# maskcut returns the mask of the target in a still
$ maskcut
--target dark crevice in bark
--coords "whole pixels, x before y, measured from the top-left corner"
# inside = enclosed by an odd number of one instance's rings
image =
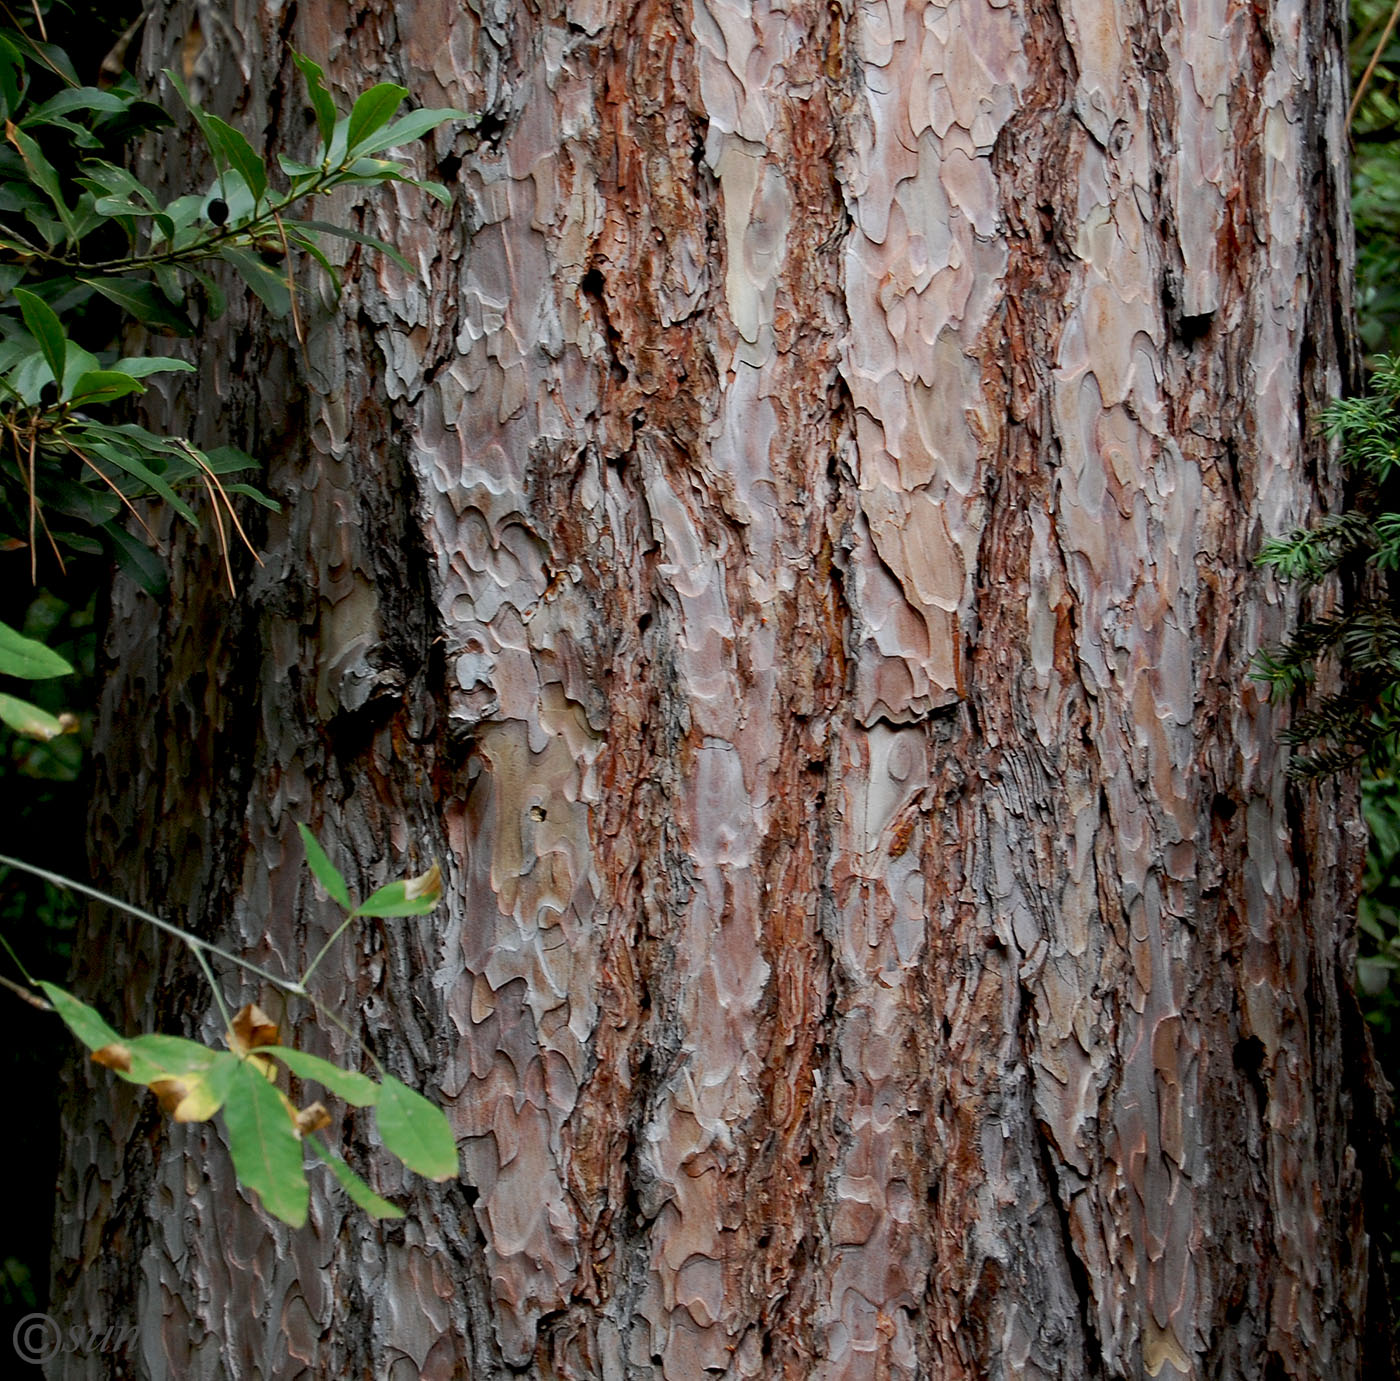
[[[1072,1194],[1061,1171],[1050,1130],[1037,1120],[1033,1134],[1047,1199],[1052,1206],[1058,1223],[1062,1258],[1066,1265],[1070,1284],[1078,1306],[1080,1329],[1083,1341],[1083,1369],[1074,1371],[1075,1381],[1095,1381],[1106,1376],[1098,1330],[1094,1285],[1087,1266],[1080,1256],[1075,1242],[1070,1213]]]

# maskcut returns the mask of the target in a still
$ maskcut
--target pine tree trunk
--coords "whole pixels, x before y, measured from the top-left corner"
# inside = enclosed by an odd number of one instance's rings
[[[172,538],[173,592],[164,604],[119,585],[112,609],[93,839],[95,876],[266,966],[296,971],[338,919],[306,870],[294,823],[310,823],[360,891],[441,858],[449,896],[434,917],[364,924],[318,971],[318,991],[400,1076],[445,1106],[461,1143],[461,1182],[402,1180],[353,1111],[327,1133],[410,1221],[378,1228],[320,1181],[306,1230],[285,1232],[237,1188],[218,1126],[180,1129],[102,1070],[80,1069],[69,1093],[54,1300],[63,1322],[139,1327],[126,1352],[58,1358],[62,1377],[695,1378],[1362,1378],[1389,1364],[1388,1317],[1367,1204],[1386,1172],[1366,1035],[1352,993],[1354,887],[1363,844],[1351,785],[1296,789],[1250,658],[1286,629],[1287,594],[1250,564],[1261,542],[1338,499],[1337,474],[1309,419],[1351,377],[1341,3],[1207,0],[1178,8],[1100,0],[692,0],[202,3],[159,8],[145,35],[149,69],[183,61],[208,104],[294,156],[312,137],[289,46],[322,60],[343,101],[377,79],[483,115],[421,146],[422,171],[452,185],[450,209],[403,188],[335,211],[403,249],[413,273],[347,245],[345,297],[305,300],[306,350],[238,290],[163,420],[254,449],[280,502],[230,598],[212,535]],[[129,1028],[219,1030],[184,959],[101,915],[79,947],[82,989]],[[184,129],[157,152],[172,182],[209,175]],[[295,1041],[325,1054],[347,1043],[294,1004]],[[232,1002],[273,997],[225,971]]]

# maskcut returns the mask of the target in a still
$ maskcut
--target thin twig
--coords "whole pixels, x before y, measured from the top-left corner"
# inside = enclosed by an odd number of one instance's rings
[[[37,546],[35,540],[37,507],[36,470],[37,430],[32,430],[29,439],[28,462],[28,499],[29,517],[28,530],[31,555],[31,583],[37,586]]]
[[[269,982],[302,996],[308,996],[296,980],[278,976],[259,966],[196,936],[149,912],[121,901],[95,888],[53,872],[8,856],[0,855],[0,865],[12,867],[41,878],[57,886],[80,893],[141,920],[193,947],[197,947]]]
[[[1397,23],[1400,19],[1400,0],[1396,0],[1386,25],[1358,85],[1348,110],[1346,125],[1349,130],[1361,100]]]
[[[357,912],[351,912],[325,943],[301,975],[300,982],[304,986],[327,953],[345,931],[358,917]]]
[[[194,946],[192,952],[203,971],[223,1020],[226,1030],[231,1031],[233,1024],[232,1019],[210,966],[199,946]]]
[[[46,1012],[54,1010],[51,1004],[44,999],[30,992],[23,986],[3,976],[0,976],[0,985],[33,1007]]]

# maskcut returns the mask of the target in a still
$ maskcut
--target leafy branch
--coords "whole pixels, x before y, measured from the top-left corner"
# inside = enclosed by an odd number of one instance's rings
[[[325,247],[334,238],[366,246],[410,268],[394,246],[358,230],[301,213],[317,198],[342,188],[401,182],[447,202],[446,188],[412,176],[408,164],[389,154],[451,121],[472,121],[467,113],[449,109],[419,110],[394,118],[408,91],[384,82],[361,93],[347,113],[337,109],[318,64],[295,53],[321,139],[309,164],[280,155],[273,170],[242,133],[195,102],[177,73],[165,73],[198,129],[214,170],[207,190],[165,201],[112,156],[138,133],[173,121],[129,82],[107,91],[80,84],[63,51],[17,28],[0,32],[0,285],[0,551],[27,550],[30,580],[37,585],[44,552],[63,573],[73,556],[108,555],[147,592],[161,594],[166,577],[141,507],[144,500],[162,501],[181,521],[197,527],[197,495],[207,499],[231,596],[236,593],[230,546],[235,537],[258,558],[237,514],[236,497],[276,510],[277,505],[244,477],[258,462],[235,445],[201,449],[188,438],[163,436],[115,414],[157,373],[194,373],[191,363],[175,356],[125,356],[95,339],[79,343],[113,309],[158,333],[190,336],[196,306],[204,319],[221,315],[227,303],[214,267],[229,268],[275,316],[290,316],[298,339],[303,337],[293,265],[302,255],[320,265],[338,295],[342,285]],[[53,737],[59,718],[9,696],[0,700],[0,718],[19,733]],[[58,93],[37,101],[38,79],[54,73],[61,80]],[[61,139],[63,158],[44,145]],[[0,675],[11,674],[0,646]]]
[[[362,1042],[356,1042],[375,1068],[377,1079],[281,1044],[278,1025],[253,1003],[231,1014],[208,961],[213,955],[310,1004],[314,1012],[353,1036],[343,1021],[309,992],[305,985],[327,951],[356,918],[426,915],[442,900],[441,873],[436,863],[421,877],[396,880],[378,889],[357,906],[351,902],[348,884],[305,825],[298,825],[312,871],[330,896],[349,914],[298,980],[282,977],[144,910],[51,871],[0,854],[0,862],[118,909],[185,943],[203,971],[225,1025],[225,1052],[183,1037],[154,1033],[129,1038],[120,1036],[97,1011],[55,984],[22,975],[40,992],[95,1061],[127,1081],[148,1087],[175,1122],[203,1122],[222,1112],[236,1174],[274,1216],[296,1228],[305,1224],[309,1197],[302,1146],[309,1146],[357,1204],[375,1218],[402,1218],[403,1211],[379,1196],[314,1135],[333,1120],[319,1100],[301,1108],[275,1083],[278,1065],[356,1108],[373,1107],[380,1141],[411,1170],[438,1181],[457,1175],[456,1143],[443,1112],[388,1073]]]
[[[1301,622],[1281,646],[1260,653],[1252,676],[1269,686],[1271,699],[1286,700],[1313,687],[1319,667],[1331,660],[1340,670],[1343,687],[1300,710],[1284,740],[1303,750],[1293,756],[1288,772],[1299,779],[1329,775],[1364,760],[1376,765],[1400,743],[1400,625],[1393,600],[1367,595],[1323,616]],[[1376,588],[1389,572],[1400,570],[1400,512],[1387,506],[1383,497],[1400,473],[1400,358],[1380,357],[1368,396],[1331,402],[1321,417],[1325,433],[1340,444],[1343,459],[1362,480],[1356,506],[1265,543],[1255,563],[1306,589],[1342,572],[1361,588]]]

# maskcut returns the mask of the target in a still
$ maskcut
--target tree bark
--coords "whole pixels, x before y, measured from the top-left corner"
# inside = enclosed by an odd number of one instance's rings
[[[93,820],[94,876],[263,965],[297,971],[338,920],[306,871],[294,823],[310,823],[360,892],[441,858],[449,895],[434,917],[364,924],[331,952],[316,988],[402,1079],[442,1102],[461,1142],[460,1182],[402,1180],[353,1111],[326,1133],[410,1219],[378,1228],[318,1181],[308,1228],[285,1232],[237,1188],[218,1126],[178,1129],[102,1070],[78,1070],[69,1093],[54,1296],[62,1321],[140,1326],[125,1355],[62,1356],[52,1374],[168,1377],[911,1378],[1359,1377],[1389,1365],[1389,1322],[1367,1203],[1388,1172],[1366,1034],[1351,988],[1360,832],[1352,783],[1296,788],[1250,658],[1285,631],[1291,597],[1250,563],[1263,538],[1308,520],[1341,491],[1312,412],[1352,378],[1342,5],[1314,0],[1129,4],[1105,0],[729,0],[209,3],[158,6],[145,35],[149,69],[183,59],[203,99],[279,150],[311,143],[289,45],[323,62],[343,101],[375,79],[484,116],[421,147],[422,171],[452,184],[450,209],[403,188],[337,210],[405,252],[412,274],[351,246],[342,301],[307,300],[305,351],[237,291],[165,419],[255,450],[282,505],[230,599],[210,539],[173,536],[170,601],[116,588]],[[131,1028],[219,1030],[182,959],[100,916],[79,946],[82,989]],[[206,176],[186,129],[159,151],[172,180]],[[342,1036],[292,1007],[296,1043],[343,1053]],[[230,1000],[271,999],[229,971]]]

